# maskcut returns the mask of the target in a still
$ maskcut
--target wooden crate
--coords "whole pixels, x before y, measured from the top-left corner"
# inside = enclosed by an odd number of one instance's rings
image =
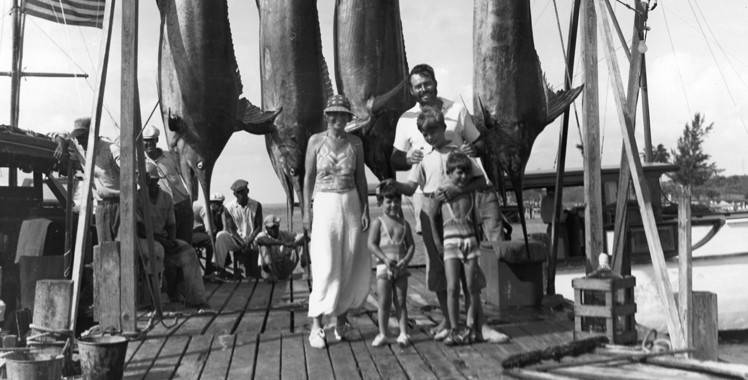
[[[574,311],[575,315],[574,340],[592,336],[603,335],[607,337],[612,344],[629,344],[636,343],[637,339],[635,324],[635,314],[637,309],[634,299],[634,288],[637,282],[633,276],[627,276],[623,278],[578,278],[571,280],[575,293],[575,300]]]

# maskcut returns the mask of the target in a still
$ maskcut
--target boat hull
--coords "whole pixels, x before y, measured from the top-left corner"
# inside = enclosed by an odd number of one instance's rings
[[[718,330],[739,330],[748,329],[748,293],[745,286],[745,281],[748,271],[748,216],[737,218],[727,218],[725,225],[710,239],[698,249],[694,250],[692,263],[693,291],[709,291],[717,294],[718,306]],[[664,306],[657,293],[653,265],[646,263],[632,263],[632,275],[636,277],[635,300],[637,307],[636,320],[638,324],[661,331],[667,331]],[[580,265],[571,266],[560,265],[557,271],[555,283],[557,293],[568,299],[574,300],[574,293],[571,285],[572,279],[584,276],[584,267]],[[678,256],[666,260],[672,289],[677,292],[679,279]],[[698,242],[708,233],[709,227],[694,226],[692,236],[693,242]]]

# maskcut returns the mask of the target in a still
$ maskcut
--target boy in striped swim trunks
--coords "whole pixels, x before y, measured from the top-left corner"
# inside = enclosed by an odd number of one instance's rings
[[[480,285],[476,286],[475,275],[479,269],[478,258],[480,254],[477,223],[479,217],[476,209],[475,192],[460,192],[458,196],[442,203],[444,263],[447,286],[447,306],[448,316],[452,329],[444,341],[447,346],[465,342],[482,341],[479,315],[482,315],[480,297]],[[451,152],[446,159],[445,170],[451,184],[462,191],[472,179],[472,174],[473,163],[468,156],[459,152]],[[461,334],[456,333],[459,320],[460,271],[464,267],[467,284],[466,293],[469,293],[470,301],[468,308],[469,320],[474,320],[474,326],[467,326],[467,331]]]

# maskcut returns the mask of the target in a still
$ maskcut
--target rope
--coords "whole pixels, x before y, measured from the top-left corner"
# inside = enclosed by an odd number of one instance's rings
[[[693,113],[690,104],[685,87],[682,73],[677,58],[676,60],[676,67],[677,71],[680,81],[682,92],[690,115]],[[666,30],[670,44],[672,53],[675,58],[675,50],[674,45],[667,18],[666,13],[664,9],[664,1],[662,5],[662,12],[665,24]]]
[[[712,58],[719,73],[728,95],[736,109],[739,107],[726,80],[725,75],[717,59],[715,54],[698,17],[694,8],[691,0],[688,0],[687,2],[692,13],[693,14],[700,32],[706,43],[709,53]],[[741,116],[738,117],[745,132],[748,133],[748,128],[743,120]]]
[[[568,59],[566,53],[566,48],[564,44],[563,37],[558,9],[556,0],[553,0],[554,9],[558,33],[564,59],[565,74],[565,78],[569,81],[570,84],[573,83],[572,79],[569,73],[570,72],[568,63]],[[579,121],[578,112],[576,104],[576,101],[572,101],[572,106],[574,111],[575,121],[579,136],[579,142],[581,146],[583,144],[581,128]]]

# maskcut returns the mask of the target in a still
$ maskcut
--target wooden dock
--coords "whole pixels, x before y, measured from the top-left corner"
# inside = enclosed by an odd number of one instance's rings
[[[448,347],[429,338],[425,332],[441,318],[434,295],[423,284],[423,269],[414,269],[410,278],[408,303],[409,315],[416,325],[411,332],[414,344],[403,348],[395,344],[374,348],[370,344],[376,333],[376,303],[374,289],[364,308],[348,317],[355,328],[353,341],[335,342],[331,329],[327,329],[328,348],[312,349],[308,343],[309,320],[306,316],[306,304],[310,283],[297,275],[296,279],[274,283],[254,280],[209,285],[210,303],[217,312],[200,315],[182,311],[183,315],[158,325],[143,339],[131,341],[127,349],[125,379],[314,379],[494,379],[509,376],[502,370],[501,362],[511,355],[568,343],[572,340],[572,324],[566,312],[554,312],[531,309],[502,314],[488,305],[486,315],[489,325],[511,337],[511,342],[501,344],[483,343],[464,346]],[[603,373],[606,378],[629,379],[684,377],[690,379],[706,379],[721,378],[704,374],[636,362],[579,366],[542,374],[548,378],[599,378]],[[606,358],[605,353],[596,353],[563,360],[570,361]],[[138,326],[145,327],[148,318],[142,312]]]
[[[175,378],[210,379],[256,379],[279,378],[320,380],[325,379],[383,378],[394,379],[493,378],[501,373],[500,361],[512,354],[568,342],[571,338],[571,323],[565,316],[528,311],[502,316],[490,308],[487,313],[489,324],[512,337],[512,341],[504,344],[483,343],[452,348],[430,339],[425,332],[440,319],[435,300],[422,283],[423,270],[416,269],[411,277],[408,302],[410,316],[417,324],[411,333],[414,344],[404,349],[395,344],[374,349],[370,344],[377,332],[375,294],[371,295],[365,307],[350,317],[356,339],[349,342],[333,342],[332,331],[327,329],[328,348],[324,350],[311,348],[308,343],[309,320],[306,316],[306,302],[309,291],[309,282],[299,279],[274,283],[254,280],[209,285],[210,302],[218,314],[188,315],[165,321],[149,331],[145,339],[130,342],[126,359],[126,378],[166,379]],[[147,322],[144,312],[138,325],[145,326]]]

